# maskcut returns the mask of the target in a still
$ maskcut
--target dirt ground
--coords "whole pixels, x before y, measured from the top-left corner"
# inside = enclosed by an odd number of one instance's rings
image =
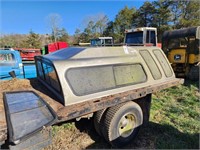
[[[91,149],[114,149],[114,147],[113,147],[106,142],[103,137],[99,136],[96,132],[93,125],[93,120],[83,119],[82,119],[78,122],[74,122],[71,126],[67,125],[57,126],[54,127],[54,133],[55,133],[53,137],[52,144],[46,148],[44,149],[47,150],[69,150],[74,149],[72,150]],[[155,144],[154,146],[155,140],[155,136],[148,130],[151,130],[151,127],[154,128],[154,123],[150,123],[149,127],[144,127],[143,128],[139,133],[139,135],[134,139],[126,146],[122,148],[125,149],[155,149]]]

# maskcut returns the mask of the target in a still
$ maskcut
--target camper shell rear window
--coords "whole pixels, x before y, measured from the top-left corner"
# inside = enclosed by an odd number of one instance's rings
[[[61,93],[61,89],[58,77],[54,67],[50,62],[42,60],[42,61],[38,59],[37,59],[36,63],[37,67],[38,77],[39,78],[44,81],[52,88],[58,92]]]

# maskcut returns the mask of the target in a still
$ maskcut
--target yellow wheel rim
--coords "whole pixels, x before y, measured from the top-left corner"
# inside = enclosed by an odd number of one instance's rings
[[[129,113],[129,114],[124,115],[120,120],[119,124],[118,129],[120,136],[125,137],[127,137],[131,135],[135,127],[135,119],[134,115]]]

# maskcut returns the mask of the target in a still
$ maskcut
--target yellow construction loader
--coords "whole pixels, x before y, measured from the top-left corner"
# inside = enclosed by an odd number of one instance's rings
[[[199,80],[199,76],[200,56],[199,52],[200,50],[200,26],[196,26],[198,27],[193,27],[181,29],[170,31],[165,31],[162,38],[162,48],[167,56],[177,77],[186,77],[192,80]]]

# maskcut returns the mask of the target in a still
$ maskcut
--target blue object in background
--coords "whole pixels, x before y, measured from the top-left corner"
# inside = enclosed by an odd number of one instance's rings
[[[15,75],[17,79],[18,78],[35,78],[36,76],[36,70],[35,63],[33,62],[29,62],[23,63],[19,52],[11,49],[12,50],[4,50],[0,49],[0,80],[8,80],[12,78],[11,74]]]

